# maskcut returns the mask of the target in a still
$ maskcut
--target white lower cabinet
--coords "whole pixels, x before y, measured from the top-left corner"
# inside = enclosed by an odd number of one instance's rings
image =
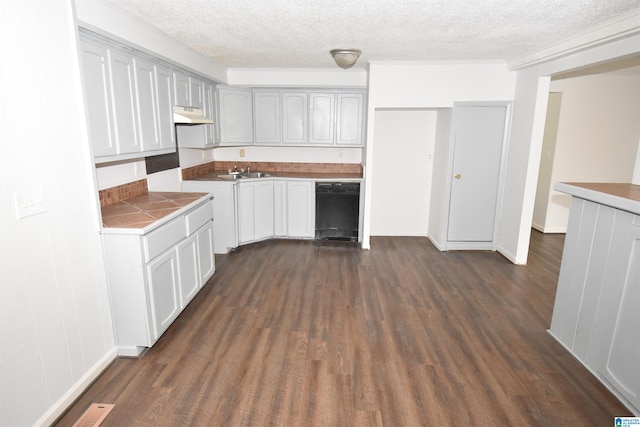
[[[197,243],[198,269],[201,286],[205,284],[208,279],[213,276],[215,269],[214,244],[214,238],[213,223],[209,222],[200,228],[196,233],[197,239]]]
[[[197,234],[194,233],[189,237],[176,246],[178,258],[179,288],[180,305],[184,307],[196,295],[202,284],[198,266],[199,256],[199,249],[197,239]]]
[[[274,182],[274,237],[288,237],[287,211],[287,181],[275,179]]]
[[[274,231],[274,220],[273,179],[255,181],[238,183],[238,232],[240,244],[248,243],[273,237]]]
[[[297,238],[315,238],[315,181],[304,181],[296,180],[286,182],[286,236]]]
[[[147,347],[151,347],[214,273],[215,265],[213,250],[213,201],[209,198],[197,206],[177,214],[171,220],[144,234],[137,233],[133,230],[103,230],[105,256],[108,273],[112,312],[119,355],[137,356]]]
[[[311,239],[315,238],[315,180],[268,178],[261,178],[256,180],[236,181],[183,181],[181,190],[192,192],[207,192],[213,195],[214,214],[215,220],[213,224],[214,250],[216,254],[225,254],[238,246],[274,237]]]
[[[151,324],[152,328],[151,337],[153,341],[157,340],[161,335],[170,325],[180,312],[180,306],[178,292],[179,285],[178,266],[178,257],[176,251],[172,249],[155,258],[147,264],[148,289],[150,306]]]
[[[204,192],[211,193],[213,197],[213,208],[215,221],[213,222],[214,250],[215,254],[225,254],[238,246],[236,195],[236,183],[227,181],[206,181],[186,180],[182,182],[182,191],[189,192]]]

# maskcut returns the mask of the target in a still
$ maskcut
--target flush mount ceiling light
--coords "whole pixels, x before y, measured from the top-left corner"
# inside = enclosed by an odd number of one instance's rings
[[[347,69],[353,66],[358,59],[361,53],[361,51],[357,49],[334,49],[330,51],[330,52],[335,61],[338,66],[344,69]]]

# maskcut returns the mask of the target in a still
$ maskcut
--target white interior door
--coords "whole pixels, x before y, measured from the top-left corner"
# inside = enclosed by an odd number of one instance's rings
[[[448,242],[493,242],[493,237],[502,160],[502,154],[507,106],[461,106],[454,109],[454,141],[448,231]]]

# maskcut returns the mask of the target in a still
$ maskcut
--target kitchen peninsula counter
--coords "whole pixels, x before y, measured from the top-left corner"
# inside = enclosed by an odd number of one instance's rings
[[[144,192],[144,193],[120,200],[107,206],[102,207],[103,233],[117,233],[144,234],[170,220],[178,214],[198,205],[212,196],[208,193],[192,192]]]
[[[567,194],[597,203],[634,213],[640,215],[640,185],[624,183],[556,183],[554,189]]]
[[[569,219],[551,324],[549,332],[580,361],[636,415],[640,415],[640,334],[637,329],[640,324],[640,311],[637,306],[640,301],[640,186],[631,184],[605,183],[556,183],[554,189],[573,195]]]

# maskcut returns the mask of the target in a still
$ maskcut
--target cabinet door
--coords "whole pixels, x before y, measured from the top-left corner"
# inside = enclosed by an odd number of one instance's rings
[[[238,183],[238,204],[239,238],[240,244],[248,243],[273,236],[274,226],[274,205],[273,180],[269,179],[258,181],[244,182]]]
[[[239,243],[242,244],[254,241],[256,240],[255,221],[255,193],[256,189],[254,183],[238,183],[238,225]]]
[[[286,237],[288,233],[287,228],[287,181],[275,180],[274,183],[274,236],[281,237]]]
[[[82,60],[86,106],[88,117],[89,136],[95,157],[108,156],[117,154],[114,131],[111,113],[111,97],[108,66],[108,58],[107,49],[81,40]]]
[[[160,143],[160,149],[171,149],[175,150],[176,146],[175,137],[175,132],[173,120],[173,83],[171,70],[163,66],[155,65],[155,70],[158,117],[158,131]]]
[[[187,181],[182,181],[182,190],[190,192],[207,192],[213,194],[213,207],[214,253],[219,254],[226,254],[231,249],[238,247],[237,218],[238,217],[237,210],[236,183],[224,181]]]
[[[300,144],[308,142],[308,93],[304,92],[284,92],[282,95],[282,102],[283,106],[282,111],[282,142],[286,144]]]
[[[151,316],[152,335],[154,340],[158,339],[163,332],[167,329],[178,315],[180,311],[178,291],[179,285],[177,256],[175,249],[171,249],[157,257],[147,264],[148,285]]]
[[[129,54],[115,50],[109,49],[109,56],[110,79],[113,103],[112,115],[114,118],[114,125],[116,138],[117,154],[137,153],[142,151],[137,135],[137,128],[133,57]]]
[[[199,108],[204,108],[204,104],[203,97],[204,96],[203,81],[199,79],[193,77],[189,77],[189,106]]]
[[[336,143],[346,145],[362,145],[362,129],[363,125],[362,120],[363,96],[361,93],[338,93],[337,96]]]
[[[220,144],[245,144],[253,142],[252,107],[252,94],[250,90],[246,89],[240,89],[218,86],[219,116]]]
[[[157,95],[155,81],[155,71],[154,64],[140,58],[134,58],[135,69],[135,77],[137,116],[139,125],[138,133],[142,151],[148,151],[159,150],[161,146],[158,121],[159,115],[157,109]]]
[[[179,281],[180,309],[183,309],[197,293],[201,286],[200,276],[198,266],[198,247],[196,234],[195,233],[184,240],[177,246]]]
[[[315,236],[315,182],[311,181],[289,181],[287,184],[287,228],[289,237],[312,238]]]
[[[254,207],[255,236],[255,240],[259,240],[272,237],[274,233],[274,205],[273,184],[273,180],[269,179],[254,182],[256,189],[254,193],[255,198]]]
[[[279,91],[254,91],[253,95],[254,113],[255,144],[277,144],[281,143],[281,100]]]
[[[174,92],[174,104],[180,106],[190,106],[190,84],[188,76],[180,72],[173,72]]]
[[[212,277],[215,271],[214,245],[213,226],[213,222],[208,222],[197,231],[198,259],[200,286],[206,284],[207,280]]]
[[[334,129],[335,115],[335,93],[315,93],[313,92],[309,94],[310,106],[310,120],[309,143],[332,145],[335,141]]]
[[[208,124],[204,125],[205,129],[205,147],[213,147],[216,141],[215,128],[217,124],[215,109],[215,85],[209,82],[204,82],[204,101],[203,106],[205,117],[214,120],[214,124]]]

